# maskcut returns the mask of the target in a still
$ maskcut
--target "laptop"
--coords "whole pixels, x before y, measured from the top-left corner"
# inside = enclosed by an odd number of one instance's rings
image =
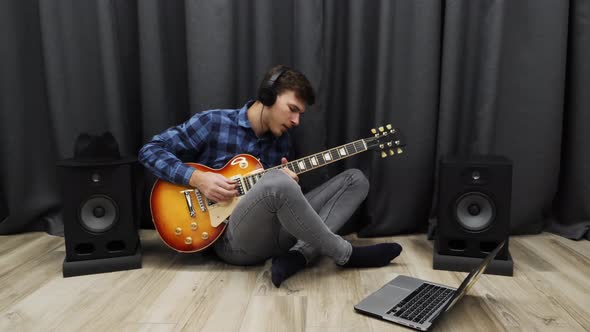
[[[467,292],[479,278],[489,264],[503,247],[505,241],[497,246],[482,262],[479,266],[473,269],[463,281],[457,290],[456,288],[419,279],[401,275],[392,280],[380,289],[368,296],[354,307],[357,312],[409,327],[418,330],[427,331],[441,315],[452,308]]]

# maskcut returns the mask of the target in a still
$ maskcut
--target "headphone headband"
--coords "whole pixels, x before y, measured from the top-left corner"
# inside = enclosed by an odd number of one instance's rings
[[[271,76],[267,82],[267,86],[271,88],[274,87],[275,82],[279,79],[279,77],[288,69],[285,67],[281,67],[276,73]]]

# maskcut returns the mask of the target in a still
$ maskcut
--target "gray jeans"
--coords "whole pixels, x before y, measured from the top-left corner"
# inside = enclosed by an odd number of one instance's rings
[[[308,193],[304,195],[299,185],[284,172],[279,170],[271,170],[261,178],[254,188],[241,199],[231,216],[225,232],[214,246],[216,254],[227,263],[238,265],[248,265],[260,263],[271,257],[293,250],[300,251],[309,263],[319,255],[326,255],[339,264],[345,263],[350,257],[352,250],[351,244],[335,233],[344,225],[368,194],[369,184],[363,173],[355,168],[341,173]]]

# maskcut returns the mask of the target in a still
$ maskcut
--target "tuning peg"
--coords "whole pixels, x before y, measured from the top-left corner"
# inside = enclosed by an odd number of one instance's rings
[[[381,152],[381,157],[383,158],[387,157],[387,153],[384,151]]]
[[[385,127],[381,126],[378,128],[380,132],[384,132],[384,128]]]
[[[376,134],[377,132],[378,131],[374,128],[372,128],[371,131],[372,134]]]
[[[397,150],[397,154],[402,154],[404,152],[402,148],[398,147]]]
[[[394,155],[394,151],[395,150],[391,149],[389,151],[390,156],[393,156]]]
[[[392,142],[388,142],[387,145],[388,147],[392,147],[393,143],[392,145]]]
[[[382,149],[384,149],[385,145],[384,147],[384,144],[379,144],[379,148]]]
[[[387,124],[386,127],[387,130],[391,130],[392,129],[392,125],[391,124]]]

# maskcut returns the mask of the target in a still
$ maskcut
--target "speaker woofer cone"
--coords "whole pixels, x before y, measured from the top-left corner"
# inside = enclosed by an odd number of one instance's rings
[[[470,192],[462,195],[456,200],[455,209],[455,214],[458,224],[465,229],[472,232],[478,232],[487,229],[492,223],[495,217],[495,206],[490,198],[485,194],[478,192]]]
[[[105,195],[92,195],[80,205],[79,216],[80,224],[87,230],[96,233],[106,232],[116,224],[119,214],[118,207],[114,200]]]

